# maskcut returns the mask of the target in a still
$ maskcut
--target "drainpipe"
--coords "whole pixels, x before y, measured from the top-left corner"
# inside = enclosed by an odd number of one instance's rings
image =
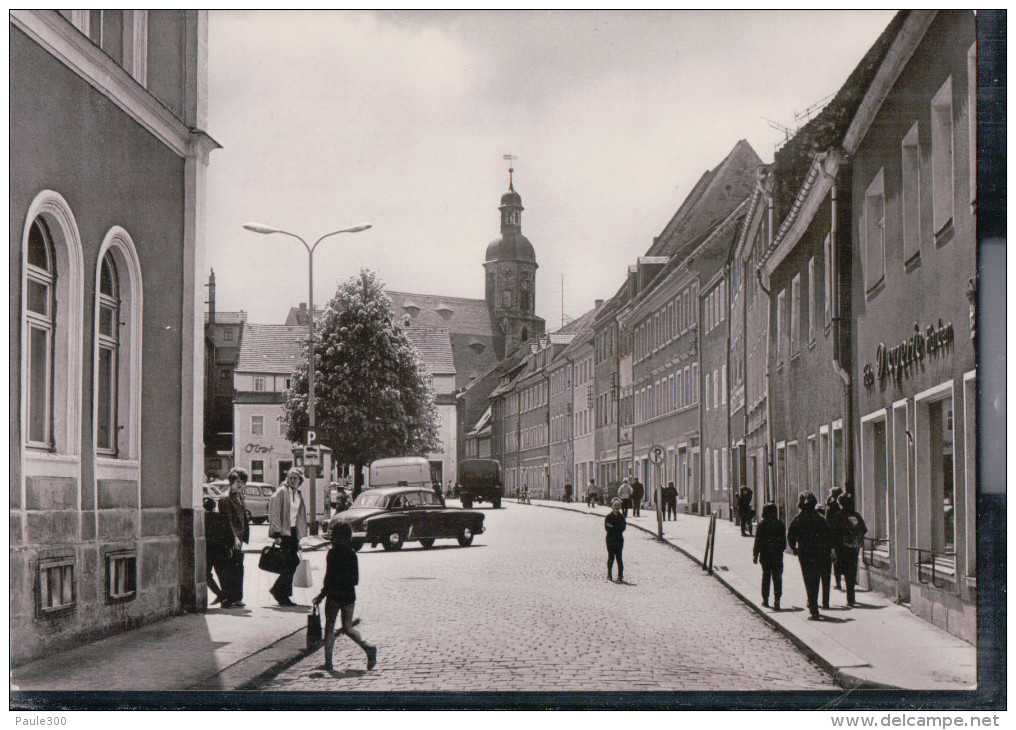
[[[851,376],[844,355],[846,337],[849,333],[849,322],[844,319],[842,310],[843,282],[840,272],[841,251],[849,251],[849,245],[844,249],[844,242],[840,240],[842,232],[838,220],[839,207],[838,202],[838,177],[829,171],[829,167],[834,167],[835,157],[830,150],[825,153],[821,169],[823,175],[832,178],[832,185],[830,191],[831,204],[830,215],[830,232],[832,244],[831,258],[832,274],[830,278],[833,286],[832,302],[833,331],[836,345],[832,360],[833,368],[843,381],[843,427],[842,431],[844,443],[844,490],[854,492],[854,473],[851,384]]]
[[[775,501],[776,495],[770,493],[774,491],[774,466],[775,452],[772,427],[772,420],[771,397],[772,359],[769,351],[770,339],[767,333],[766,338],[765,376],[766,382],[766,433],[767,449],[766,460],[765,501]],[[758,284],[766,296],[767,310],[771,309],[771,293],[763,283],[761,268],[756,268],[755,272]],[[770,198],[770,231],[771,229],[772,202]],[[769,328],[769,312],[767,312],[767,332]]]

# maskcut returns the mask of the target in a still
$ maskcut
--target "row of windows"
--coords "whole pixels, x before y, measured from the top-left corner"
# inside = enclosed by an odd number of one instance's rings
[[[726,279],[721,279],[719,283],[706,295],[703,304],[703,323],[705,332],[709,332],[727,319],[726,283]]]
[[[519,393],[522,412],[531,411],[546,405],[548,401],[548,386],[546,382],[542,382],[524,389]]]
[[[898,192],[901,205],[899,227],[901,231],[902,261],[905,267],[919,257],[923,240],[929,243],[944,243],[952,226],[955,207],[954,158],[956,142],[953,101],[953,82],[950,76],[931,100],[929,118],[930,136],[916,120],[900,143],[900,188]],[[886,271],[886,176],[884,168],[880,168],[870,181],[865,191],[859,226],[863,247],[865,292],[872,292],[884,279]],[[922,235],[922,192],[927,186],[922,184],[923,175],[928,173],[921,145],[922,134],[930,144],[931,222],[930,237]],[[968,88],[969,146],[973,146],[975,123],[975,108],[976,71],[974,50],[972,47],[968,57]],[[971,200],[975,189],[976,173],[976,154],[970,153]]]
[[[718,492],[725,495],[730,484],[730,463],[728,447],[718,449],[705,448],[703,468],[704,489],[708,492]]]
[[[696,403],[699,397],[698,376],[698,364],[692,364],[637,390],[634,395],[635,423],[641,423]]]
[[[607,392],[597,395],[595,403],[596,421],[597,428],[602,427],[615,423],[616,417],[616,401],[613,400],[611,392]]]
[[[39,562],[36,577],[36,612],[40,618],[59,615],[72,611],[76,608],[79,593],[76,580],[76,560],[74,556],[46,558]],[[137,556],[133,550],[107,553],[105,564],[105,598],[107,603],[117,603],[133,599],[137,593]]]
[[[250,414],[250,428],[249,432],[250,436],[265,436],[266,432],[265,428],[266,416],[262,414]],[[275,417],[277,425],[277,435],[285,437],[287,424],[284,416],[281,414]]]
[[[261,376],[257,376],[253,378],[253,386],[255,392],[264,392],[268,390],[268,378]],[[287,377],[282,380],[283,389],[288,391],[291,387],[292,379]],[[272,380],[273,390],[276,384],[274,377]]]
[[[80,390],[80,353],[84,326],[82,250],[73,215],[61,196],[46,190],[33,201],[23,240],[22,265],[22,418],[24,446],[37,453],[76,454]],[[113,227],[102,242],[96,263],[93,332],[93,387],[92,417],[95,454],[108,458],[138,459],[140,448],[140,352],[142,305],[141,278],[137,255],[129,235],[122,228]]]
[[[727,368],[724,364],[721,368],[712,370],[712,373],[707,372],[705,376],[705,389],[704,406],[706,410],[715,409],[727,404]]]
[[[695,325],[697,321],[697,284],[693,283],[691,287],[685,289],[672,300],[649,315],[636,326],[633,335],[633,361],[637,362],[647,357]]]
[[[608,329],[597,334],[595,338],[595,360],[597,364],[605,360],[614,356],[618,332],[616,324],[612,324]]]
[[[521,449],[535,448],[547,445],[548,441],[548,428],[546,424],[540,424],[520,430],[521,439]]]

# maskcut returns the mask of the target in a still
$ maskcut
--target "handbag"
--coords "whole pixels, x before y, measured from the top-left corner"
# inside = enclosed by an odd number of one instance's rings
[[[319,606],[315,604],[307,618],[306,641],[307,650],[313,650],[320,646],[323,641],[323,634]]]
[[[281,574],[286,570],[288,561],[280,546],[270,545],[262,549],[258,565],[259,569],[276,574]]]
[[[301,560],[297,567],[293,580],[293,586],[299,588],[309,588],[313,586],[313,576],[312,569],[308,560]]]

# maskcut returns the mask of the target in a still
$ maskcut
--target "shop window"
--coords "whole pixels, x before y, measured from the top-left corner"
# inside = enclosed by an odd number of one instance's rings
[[[952,225],[954,209],[954,185],[953,176],[954,132],[952,98],[952,81],[950,77],[935,95],[931,105],[931,143],[934,234],[937,242],[946,234]]]
[[[118,602],[130,600],[136,596],[137,588],[137,558],[135,553],[113,553],[106,556],[106,598],[108,602]]]
[[[37,578],[37,609],[40,616],[62,614],[75,608],[76,600],[74,561],[74,557],[65,557],[44,560],[39,563]]]
[[[251,460],[251,482],[264,482],[265,466],[263,460]]]
[[[976,467],[977,444],[976,389],[976,371],[970,371],[963,376],[963,389],[964,477],[964,503],[965,563],[967,576],[976,576],[976,511],[973,507],[976,503],[977,472]]]
[[[819,447],[819,469],[820,473],[818,482],[821,494],[826,496],[831,488],[832,471],[831,462],[830,437],[828,426],[824,426],[820,428]]]
[[[808,480],[809,485],[819,485],[819,465],[818,442],[817,436],[813,434],[808,436],[807,441],[807,458]]]
[[[891,525],[892,485],[889,470],[889,447],[886,414],[884,410],[861,419],[861,457],[862,461],[861,490],[863,494],[869,495],[870,508],[866,504],[862,510],[860,495],[855,495],[855,501],[858,509],[869,516],[870,521],[868,537],[876,540],[876,549],[887,551]]]
[[[904,263],[908,262],[920,252],[920,155],[918,123],[915,122],[901,143],[902,200],[903,258]]]
[[[832,424],[832,439],[831,443],[832,449],[832,464],[831,485],[845,488],[845,448],[843,436],[842,423],[838,421]],[[855,493],[855,499],[860,500],[860,495]]]
[[[883,170],[880,169],[868,186],[864,194],[862,231],[863,235],[864,265],[864,279],[866,291],[870,292],[884,280],[885,250],[885,212]]]

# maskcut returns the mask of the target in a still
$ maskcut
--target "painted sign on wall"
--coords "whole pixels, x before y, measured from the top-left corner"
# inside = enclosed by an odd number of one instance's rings
[[[865,386],[869,388],[873,387],[877,379],[880,384],[890,378],[899,386],[906,375],[923,361],[926,356],[933,357],[944,355],[955,341],[952,322],[944,324],[940,318],[937,326],[930,325],[922,332],[918,323],[914,323],[914,334],[902,342],[890,348],[881,342],[877,347],[875,354],[875,363],[865,363],[863,370],[863,381]]]

